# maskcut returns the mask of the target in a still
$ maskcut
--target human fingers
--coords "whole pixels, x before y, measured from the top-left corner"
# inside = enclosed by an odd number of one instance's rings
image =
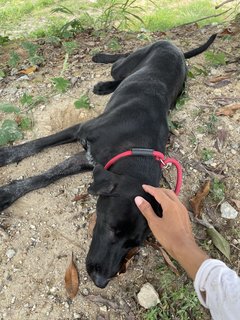
[[[134,198],[135,202],[135,203],[141,212],[148,222],[152,221],[154,219],[158,218],[149,202],[147,201],[143,198],[139,196],[138,196]]]
[[[152,195],[161,205],[164,211],[169,205],[170,200],[172,203],[172,199],[171,199],[168,194],[163,191],[164,189],[153,187],[149,185],[144,185],[142,186],[144,190],[144,191]]]

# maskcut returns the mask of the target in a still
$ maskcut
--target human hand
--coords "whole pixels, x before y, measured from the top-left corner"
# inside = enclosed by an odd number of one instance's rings
[[[163,214],[162,218],[158,217],[153,210],[150,204],[146,200],[141,197],[136,197],[135,202],[139,209],[146,219],[153,234],[160,243],[174,259],[178,260],[193,279],[196,272],[202,261],[208,258],[206,254],[198,247],[193,236],[191,225],[187,210],[173,191],[161,188],[157,188],[147,185],[143,185],[143,189],[154,197],[160,204],[163,210]],[[191,264],[186,261],[190,259],[194,260],[192,256],[193,253],[197,259]]]

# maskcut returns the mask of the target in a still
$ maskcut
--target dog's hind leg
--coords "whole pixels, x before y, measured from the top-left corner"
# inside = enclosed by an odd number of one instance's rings
[[[93,165],[87,160],[86,155],[84,150],[66,160],[54,167],[50,169],[42,174],[25,179],[12,181],[10,184],[0,187],[0,212],[8,207],[19,198],[31,191],[47,186],[55,181],[64,177],[86,171],[89,171],[93,169]]]
[[[111,93],[115,91],[115,90],[119,85],[122,81],[123,80],[115,80],[113,81],[99,82],[94,86],[93,90],[94,94],[101,95],[106,95]]]
[[[3,166],[7,164],[20,161],[25,158],[35,154],[46,148],[59,145],[73,142],[77,141],[77,133],[81,125],[78,124],[52,135],[21,144],[16,146],[4,147],[0,149],[0,166]]]

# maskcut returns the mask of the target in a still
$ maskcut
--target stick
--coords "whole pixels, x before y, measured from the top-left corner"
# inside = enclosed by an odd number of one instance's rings
[[[201,21],[204,20],[211,18],[220,16],[230,11],[231,10],[232,10],[230,7],[229,9],[224,11],[224,12],[217,14],[205,17],[194,21],[183,24],[178,26],[179,27],[180,27],[196,23]]]
[[[226,0],[224,1],[220,4],[216,6],[215,5],[215,9],[218,9],[228,3],[235,1],[236,0]]]

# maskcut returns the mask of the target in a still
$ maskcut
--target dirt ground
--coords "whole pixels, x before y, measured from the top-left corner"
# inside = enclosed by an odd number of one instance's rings
[[[84,173],[63,179],[45,188],[27,194],[1,213],[0,218],[0,319],[19,320],[28,319],[35,320],[50,319],[54,320],[81,319],[144,319],[144,311],[137,302],[136,296],[144,282],[150,282],[161,295],[161,282],[157,268],[164,263],[162,256],[150,246],[143,247],[134,259],[126,272],[110,282],[106,289],[96,289],[86,272],[85,259],[91,239],[88,233],[88,226],[90,218],[95,211],[96,198],[89,195],[82,201],[72,201],[76,195],[85,194],[91,181],[91,173]],[[207,74],[201,74],[187,80],[187,98],[185,104],[172,112],[170,116],[172,122],[179,125],[170,137],[167,153],[181,162],[184,172],[183,185],[180,197],[190,210],[189,200],[199,189],[206,180],[220,179],[225,184],[225,199],[237,209],[233,199],[239,199],[240,191],[239,168],[239,110],[232,116],[216,116],[211,122],[210,117],[225,105],[240,103],[240,78],[239,61],[240,51],[239,32],[226,39],[222,36],[217,38],[212,48],[226,53],[228,64],[220,66],[210,66],[203,54],[188,61],[190,71],[195,66],[207,70]],[[62,47],[55,47],[43,41],[38,41],[46,61],[35,74],[29,75],[27,80],[21,80],[18,73],[7,76],[1,82],[1,102],[10,102],[18,105],[19,98],[25,92],[34,96],[42,94],[49,96],[49,101],[36,107],[33,111],[34,127],[25,133],[24,141],[14,142],[17,144],[51,134],[78,122],[82,122],[101,113],[110,96],[95,96],[91,90],[97,81],[109,79],[110,66],[91,63],[91,53],[96,49],[109,51],[107,44],[112,37],[117,38],[121,46],[119,51],[125,52],[142,46],[149,42],[134,34],[115,33],[100,37],[93,37],[86,32],[74,39],[79,43],[79,47],[71,58],[65,75],[74,84],[66,94],[51,94],[52,90],[51,78],[60,74],[64,56]],[[239,272],[240,262],[239,254],[240,246],[239,217],[232,221],[224,220],[220,215],[219,202],[214,201],[210,194],[205,201],[203,211],[209,220],[231,245],[231,263],[214,246],[201,225],[194,223],[194,228],[198,243],[214,257],[222,259],[231,267]],[[79,144],[75,143],[46,150],[17,164],[12,164],[1,168],[0,184],[3,185],[15,179],[25,178],[44,171],[77,152],[81,148]],[[201,44],[213,33],[221,29],[213,26],[200,29],[194,26],[172,30],[164,34],[158,33],[152,34],[150,42],[159,39],[170,39],[185,51],[196,47]],[[64,275],[73,251],[80,278],[79,293],[73,301],[68,299],[64,284]],[[88,110],[74,108],[73,102],[80,96],[88,92],[92,108]],[[227,133],[223,148],[216,148],[216,138],[222,128]],[[164,176],[172,188],[175,177],[174,169],[167,169]],[[204,149],[211,150],[212,158],[205,161],[202,156]],[[180,276],[175,280],[188,282],[187,277],[179,266]],[[1,60],[7,62],[9,51],[4,49]],[[224,81],[211,82],[216,76],[226,76]],[[209,315],[203,311],[202,319],[210,319]],[[199,319],[192,314],[184,319]],[[12,248],[13,256],[9,258],[7,254]],[[0,114],[0,119],[5,119],[7,114]],[[168,319],[183,319],[175,316]],[[105,299],[102,303],[99,295]]]

